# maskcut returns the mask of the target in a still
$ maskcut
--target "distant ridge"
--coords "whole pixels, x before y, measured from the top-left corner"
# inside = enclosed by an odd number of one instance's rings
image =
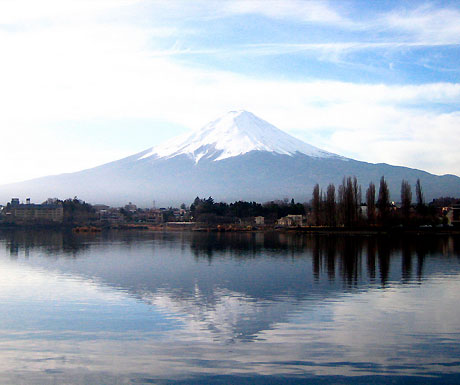
[[[7,202],[13,197],[31,197],[34,202],[44,201],[49,197],[67,198],[76,196],[89,202],[122,205],[131,200],[142,207],[151,207],[153,201],[163,206],[191,203],[196,196],[205,197],[211,196],[215,199],[224,201],[247,200],[264,201],[287,198],[302,202],[310,199],[313,186],[318,182],[324,189],[329,183],[340,184],[344,176],[356,176],[364,189],[372,181],[377,184],[382,174],[388,180],[392,200],[398,201],[402,178],[414,186],[417,179],[421,180],[425,195],[428,200],[441,196],[460,196],[460,178],[453,175],[438,176],[419,170],[385,164],[374,164],[358,161],[327,152],[293,137],[249,112],[242,110],[228,113],[197,130],[123,159],[78,172],[40,178],[15,184],[0,186],[0,201]]]

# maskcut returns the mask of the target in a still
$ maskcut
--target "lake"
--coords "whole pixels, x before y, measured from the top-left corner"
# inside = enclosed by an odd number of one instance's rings
[[[110,232],[91,235],[79,235],[50,231],[2,231],[0,235],[0,384],[370,384],[460,384],[460,236],[380,236],[309,235],[274,233]]]

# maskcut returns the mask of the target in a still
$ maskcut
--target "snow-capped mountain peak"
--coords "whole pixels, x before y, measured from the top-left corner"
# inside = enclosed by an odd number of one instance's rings
[[[210,159],[216,161],[244,154],[253,151],[264,151],[281,154],[292,155],[299,153],[315,157],[331,157],[336,155],[322,150],[293,137],[247,111],[241,110],[229,112],[223,116],[209,123],[200,129],[193,132],[173,139],[161,145],[155,147],[143,154],[142,159],[149,157],[160,158],[170,158],[184,154],[195,160],[196,163],[202,159]]]

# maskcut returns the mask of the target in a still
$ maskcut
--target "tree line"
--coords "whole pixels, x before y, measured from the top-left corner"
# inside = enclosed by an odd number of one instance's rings
[[[228,204],[224,202],[215,202],[212,197],[202,199],[197,197],[191,205],[190,209],[192,217],[199,222],[216,223],[234,223],[236,218],[249,218],[259,216],[265,217],[268,221],[275,220],[290,214],[297,214],[304,215],[306,212],[305,204],[297,203],[294,200],[274,201],[263,203],[240,201]]]
[[[260,216],[265,217],[267,223],[273,222],[282,217],[292,214],[308,215],[308,224],[319,226],[339,227],[378,226],[393,226],[397,225],[414,226],[425,224],[435,225],[440,223],[440,208],[459,202],[457,198],[443,197],[433,200],[430,204],[426,203],[421,183],[418,178],[415,185],[415,203],[413,197],[412,187],[407,180],[402,180],[399,199],[400,205],[396,206],[391,200],[388,184],[384,176],[381,177],[378,187],[371,181],[364,192],[356,177],[349,176],[344,178],[341,184],[337,187],[331,183],[323,191],[317,183],[313,189],[311,202],[301,204],[293,200],[274,201],[263,203],[239,201],[233,203],[215,202],[213,198],[196,198],[190,207],[191,216],[195,221],[209,223],[234,223],[238,218],[242,219]]]
[[[379,188],[377,193],[375,184],[371,182],[366,190],[364,201],[361,187],[358,183],[356,177],[345,177],[336,190],[335,184],[329,184],[324,193],[317,183],[313,190],[311,205],[313,224],[319,226],[344,226],[348,227],[368,225],[405,225],[436,224],[439,217],[437,207],[439,203],[453,203],[454,198],[440,198],[439,202],[433,201],[431,205],[426,205],[420,178],[415,185],[415,204],[413,204],[412,188],[408,181],[402,180],[400,194],[400,208],[396,206],[390,199],[390,194],[387,182],[383,175],[380,180]]]

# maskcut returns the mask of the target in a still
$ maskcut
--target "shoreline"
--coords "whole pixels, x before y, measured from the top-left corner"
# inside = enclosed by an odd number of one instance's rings
[[[26,225],[12,224],[0,224],[0,230],[15,230],[70,231],[75,234],[92,234],[109,231],[135,231],[158,232],[193,232],[216,233],[266,233],[275,232],[280,233],[303,234],[340,235],[378,235],[382,234],[401,235],[409,234],[438,235],[460,235],[460,227],[385,227],[375,226],[350,228],[340,227],[322,227],[312,226],[292,227],[262,226],[208,225],[190,222],[184,223],[167,223],[159,225],[141,224],[127,224],[111,226],[60,224],[30,224]]]

